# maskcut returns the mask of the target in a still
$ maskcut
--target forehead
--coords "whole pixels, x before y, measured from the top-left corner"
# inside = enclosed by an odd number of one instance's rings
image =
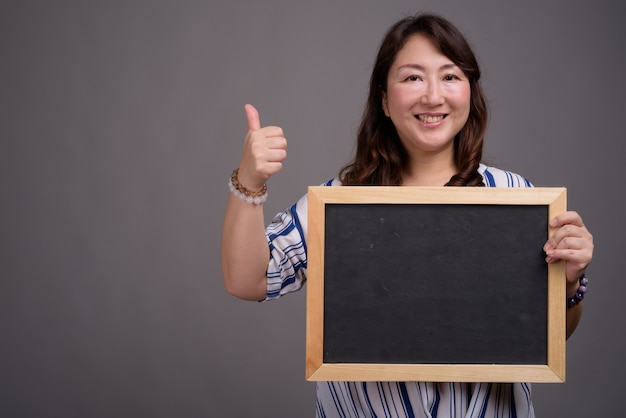
[[[439,49],[427,36],[420,34],[416,34],[409,37],[404,45],[398,52],[393,63],[392,68],[397,68],[401,66],[414,64],[426,68],[439,68],[443,66],[448,66],[455,63],[439,50]]]

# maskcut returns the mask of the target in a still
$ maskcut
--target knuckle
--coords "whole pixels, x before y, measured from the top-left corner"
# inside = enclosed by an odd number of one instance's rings
[[[568,236],[565,236],[561,241],[561,247],[565,249],[570,249],[572,245],[572,238]]]

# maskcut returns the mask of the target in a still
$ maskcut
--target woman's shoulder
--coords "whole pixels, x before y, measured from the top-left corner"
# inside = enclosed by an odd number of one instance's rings
[[[323,186],[341,186],[342,184],[338,177],[336,177],[329,180],[322,184],[320,185]]]
[[[291,206],[289,211],[297,214],[299,217],[304,218],[306,217],[308,204],[308,193],[303,194],[299,200],[292,206]],[[342,185],[341,181],[337,178],[332,178],[323,183],[318,186],[340,186]]]
[[[478,171],[482,176],[486,187],[533,187],[532,183],[525,177],[516,173],[491,166],[480,163]]]

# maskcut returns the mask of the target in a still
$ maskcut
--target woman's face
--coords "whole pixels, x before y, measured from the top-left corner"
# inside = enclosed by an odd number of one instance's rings
[[[453,155],[453,139],[465,124],[469,116],[471,93],[469,82],[463,71],[437,49],[431,41],[423,35],[418,34],[411,37],[399,52],[389,72],[387,92],[383,95],[383,109],[395,126],[401,140],[410,156],[426,156],[434,153],[449,152]]]

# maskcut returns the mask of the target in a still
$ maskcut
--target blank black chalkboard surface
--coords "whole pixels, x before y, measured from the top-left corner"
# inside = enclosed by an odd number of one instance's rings
[[[306,376],[308,380],[376,381],[561,382],[565,380],[565,279],[564,262],[547,265],[542,248],[550,234],[549,219],[566,210],[566,190],[562,188],[479,188],[447,187],[320,187],[308,188],[308,269],[306,351]]]

